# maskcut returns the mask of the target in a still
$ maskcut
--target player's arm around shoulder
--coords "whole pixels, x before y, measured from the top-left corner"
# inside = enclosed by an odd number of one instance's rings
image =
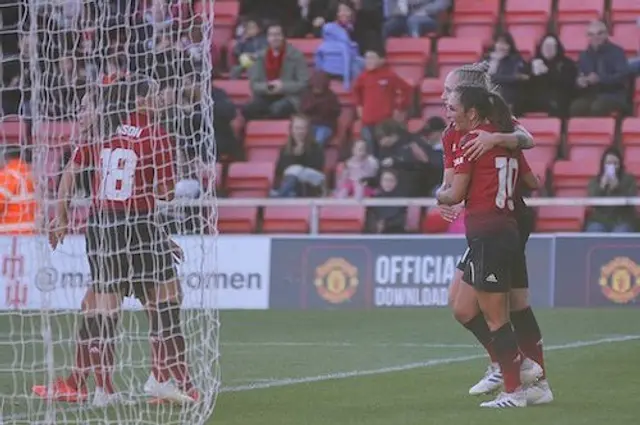
[[[477,136],[464,144],[465,156],[472,160],[477,159],[493,148],[500,147],[512,150],[525,150],[533,148],[535,144],[533,137],[522,125],[516,124],[514,132],[510,133],[490,132],[478,130],[471,133]]]

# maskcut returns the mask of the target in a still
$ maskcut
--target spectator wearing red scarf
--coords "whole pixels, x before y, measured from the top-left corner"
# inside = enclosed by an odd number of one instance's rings
[[[255,63],[249,70],[250,85],[253,96],[251,102],[243,107],[243,114],[246,120],[265,119],[285,119],[298,110],[301,96],[308,84],[309,74],[305,58],[300,51],[285,41],[282,26],[278,24],[272,24],[267,27],[267,38],[268,48],[257,56]]]

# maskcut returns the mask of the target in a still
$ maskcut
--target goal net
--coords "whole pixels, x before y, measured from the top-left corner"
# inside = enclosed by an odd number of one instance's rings
[[[0,316],[0,424],[206,424],[210,419],[220,387],[218,339],[219,321],[215,300],[216,276],[215,150],[213,120],[211,44],[213,28],[213,0],[13,0],[0,4],[2,74],[4,83],[2,96],[0,185],[12,180],[0,189],[4,207],[0,212],[0,280],[4,296]],[[171,135],[175,199],[157,204],[152,217],[182,250],[182,261],[176,266],[182,294],[181,326],[186,342],[186,363],[199,399],[193,402],[151,404],[148,388],[157,351],[152,348],[154,338],[147,306],[132,296],[123,297],[120,318],[115,331],[114,388],[121,397],[110,399],[107,407],[93,403],[97,370],[88,370],[86,399],[79,402],[60,401],[54,394],[55,381],[68,377],[77,364],[76,346],[92,281],[88,254],[101,254],[103,240],[88,253],[85,238],[92,200],[108,192],[108,200],[122,200],[131,196],[129,161],[123,157],[110,158],[108,176],[101,172],[101,184],[97,190],[92,183],[96,173],[105,169],[104,154],[74,176],[74,191],[63,201],[69,203],[69,232],[62,243],[53,251],[45,235],[58,224],[57,210],[61,177],[77,145],[103,143],[117,131],[111,121],[115,115],[125,123],[138,111],[138,98],[127,92],[133,78],[158,89],[147,91],[145,107],[152,112],[148,127]],[[101,261],[111,268],[136,261],[128,250]],[[168,242],[150,257],[180,252]],[[170,385],[181,387],[174,373],[166,371]],[[153,168],[157,187],[163,175]],[[37,385],[47,388],[44,395],[36,391]],[[97,226],[113,225],[97,218]],[[125,236],[125,243],[133,243],[134,238]]]

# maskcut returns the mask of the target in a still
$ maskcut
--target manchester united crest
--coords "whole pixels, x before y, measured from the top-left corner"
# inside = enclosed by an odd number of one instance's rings
[[[599,283],[604,296],[615,303],[624,304],[628,303],[636,299],[640,293],[640,266],[627,257],[617,257],[601,268],[601,275]]]
[[[340,304],[351,299],[356,292],[359,283],[358,276],[358,269],[342,258],[330,258],[323,264],[316,268],[316,276],[314,284],[319,295],[328,302],[334,304]]]

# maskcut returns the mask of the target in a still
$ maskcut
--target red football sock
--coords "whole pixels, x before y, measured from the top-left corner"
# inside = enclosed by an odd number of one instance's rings
[[[82,339],[77,342],[75,349],[75,364],[71,374],[67,377],[65,381],[68,386],[77,390],[80,390],[84,388],[86,384],[86,380],[91,371],[90,350],[89,352],[90,342]]]
[[[163,328],[161,332],[162,344],[160,352],[161,356],[161,360],[177,383],[182,390],[187,391],[191,390],[193,387],[186,360],[186,345],[184,337],[181,330],[180,321],[180,305],[173,303],[160,303],[158,307]]]
[[[520,369],[522,361],[522,356],[518,348],[515,335],[509,322],[497,330],[493,332],[493,339],[497,357],[504,378],[505,392],[512,393],[521,386],[520,375]]]
[[[104,316],[98,319],[98,323],[100,331],[100,339],[92,341],[90,348],[90,360],[94,370],[96,382],[96,387],[101,387],[106,393],[114,393],[115,391],[112,380],[115,358],[115,331],[117,324],[118,316]]]
[[[546,376],[546,371],[544,363],[544,359],[542,338],[540,329],[534,314],[531,308],[528,307],[523,310],[511,312],[511,319],[519,347],[523,354],[537,363],[543,368],[543,380]]]
[[[163,345],[157,337],[153,337],[150,342],[151,342],[152,364],[152,373],[154,377],[157,381],[161,383],[165,382],[169,379],[170,375],[165,365],[163,360],[166,356],[162,353]]]
[[[164,350],[160,351],[164,354],[164,361],[171,375],[176,381],[181,389],[185,391],[190,391],[193,387],[186,360],[186,346],[184,338],[181,334],[177,335],[174,335],[166,340]]]

